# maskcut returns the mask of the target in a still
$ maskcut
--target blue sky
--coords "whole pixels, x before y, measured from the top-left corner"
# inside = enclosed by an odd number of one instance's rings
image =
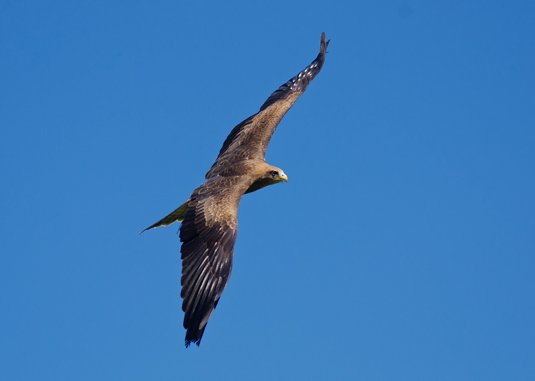
[[[0,6],[0,145],[1,192],[0,343],[1,379],[11,380],[166,380],[189,379],[248,380],[300,379],[423,380],[535,380],[535,235],[535,71],[535,4],[531,1],[401,1],[319,2],[43,1],[1,1]],[[270,145],[267,160],[289,174],[289,183],[266,188],[242,199],[233,273],[200,347],[185,349],[179,297],[180,259],[176,226],[139,235],[139,231],[182,203],[202,180],[231,127],[256,111],[270,93],[315,58],[322,30],[331,40],[325,67],[281,123]]]

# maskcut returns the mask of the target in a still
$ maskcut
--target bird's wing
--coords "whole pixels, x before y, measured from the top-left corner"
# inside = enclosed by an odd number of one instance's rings
[[[191,197],[186,214],[180,229],[182,268],[181,286],[182,308],[185,313],[184,322],[184,327],[187,331],[186,336],[186,347],[192,342],[199,344],[205,329],[207,322],[216,306],[229,278],[231,272],[233,251],[237,232],[237,211],[239,199],[243,191],[234,187],[236,180],[227,178],[207,182],[195,190]]]
[[[320,43],[320,52],[312,63],[273,92],[261,107],[259,112],[248,118],[236,126],[227,137],[214,164],[207,174],[206,178],[222,173],[231,165],[236,162],[247,159],[264,159],[267,147],[272,135],[282,118],[304,91],[310,83],[320,71],[325,61],[326,50],[329,43],[322,32]]]

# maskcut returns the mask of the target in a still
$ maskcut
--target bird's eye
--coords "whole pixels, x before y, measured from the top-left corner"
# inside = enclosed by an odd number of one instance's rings
[[[279,175],[278,171],[272,170],[271,172],[270,170],[270,174],[273,178],[274,177]]]

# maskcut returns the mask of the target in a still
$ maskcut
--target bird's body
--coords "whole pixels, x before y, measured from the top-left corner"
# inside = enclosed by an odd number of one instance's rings
[[[261,107],[260,111],[237,125],[231,132],[225,141],[216,160],[206,175],[206,182],[193,191],[189,199],[177,209],[145,230],[168,225],[176,221],[183,221],[180,230],[182,269],[181,286],[182,308],[185,313],[184,326],[187,330],[185,341],[187,347],[192,342],[199,344],[209,319],[218,302],[231,273],[233,251],[238,227],[237,217],[239,201],[243,195],[276,183],[287,181],[287,177],[282,170],[266,163],[264,159],[267,147],[273,133],[285,114],[304,91],[309,83],[320,71],[324,62],[328,42],[322,33],[320,44],[320,52],[314,61],[296,76],[291,79],[276,90]]]

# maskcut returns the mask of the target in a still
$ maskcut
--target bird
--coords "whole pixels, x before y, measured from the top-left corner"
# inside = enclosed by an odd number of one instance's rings
[[[259,111],[234,127],[224,142],[215,161],[205,176],[205,182],[194,190],[189,198],[175,210],[143,231],[180,222],[179,236],[181,243],[181,259],[182,265],[181,286],[182,309],[184,313],[183,326],[186,330],[185,343],[188,348],[192,342],[199,346],[208,322],[218,303],[231,274],[233,254],[238,228],[238,205],[243,195],[254,192],[264,187],[289,181],[283,170],[266,162],[265,156],[268,145],[275,130],[283,117],[301,95],[323,67],[329,42],[322,32],[320,40],[320,51],[314,60],[301,71],[274,91],[262,105]]]

